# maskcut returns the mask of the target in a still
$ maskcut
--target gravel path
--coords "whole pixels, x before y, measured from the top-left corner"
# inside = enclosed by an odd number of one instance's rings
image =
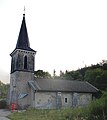
[[[11,120],[6,117],[7,116],[10,114],[11,114],[11,112],[7,110],[3,109],[0,109],[0,120]]]

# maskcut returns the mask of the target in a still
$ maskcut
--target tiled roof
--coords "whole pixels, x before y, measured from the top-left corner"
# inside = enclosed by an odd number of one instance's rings
[[[87,82],[82,81],[78,81],[74,80],[76,81],[66,80],[62,80],[56,79],[58,80],[52,79],[39,79],[35,78],[35,81],[32,82],[33,86],[35,86],[35,89],[33,90],[42,91],[52,91],[67,92],[81,92],[94,93],[98,92],[98,89],[89,83]]]

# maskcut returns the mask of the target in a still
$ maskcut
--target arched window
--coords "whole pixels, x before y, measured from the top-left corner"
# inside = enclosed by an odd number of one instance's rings
[[[24,69],[27,69],[27,56],[25,56],[24,59]]]

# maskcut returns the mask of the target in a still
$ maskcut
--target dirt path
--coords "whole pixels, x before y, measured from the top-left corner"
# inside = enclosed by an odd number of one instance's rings
[[[0,120],[11,120],[7,118],[8,115],[12,113],[11,112],[7,110],[3,109],[0,109]]]

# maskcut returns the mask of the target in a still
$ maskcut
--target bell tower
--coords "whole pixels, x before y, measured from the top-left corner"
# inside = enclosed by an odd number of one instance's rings
[[[30,47],[29,39],[27,31],[26,23],[25,18],[25,14],[23,14],[23,17],[21,26],[17,42],[16,46],[12,53],[10,54],[11,58],[11,65],[10,82],[10,95],[9,102],[10,104],[15,103],[20,107],[23,108],[27,106],[30,106],[31,102],[30,104],[30,91],[28,85],[28,81],[33,80],[34,80],[34,79],[35,57],[36,51],[31,48]]]

